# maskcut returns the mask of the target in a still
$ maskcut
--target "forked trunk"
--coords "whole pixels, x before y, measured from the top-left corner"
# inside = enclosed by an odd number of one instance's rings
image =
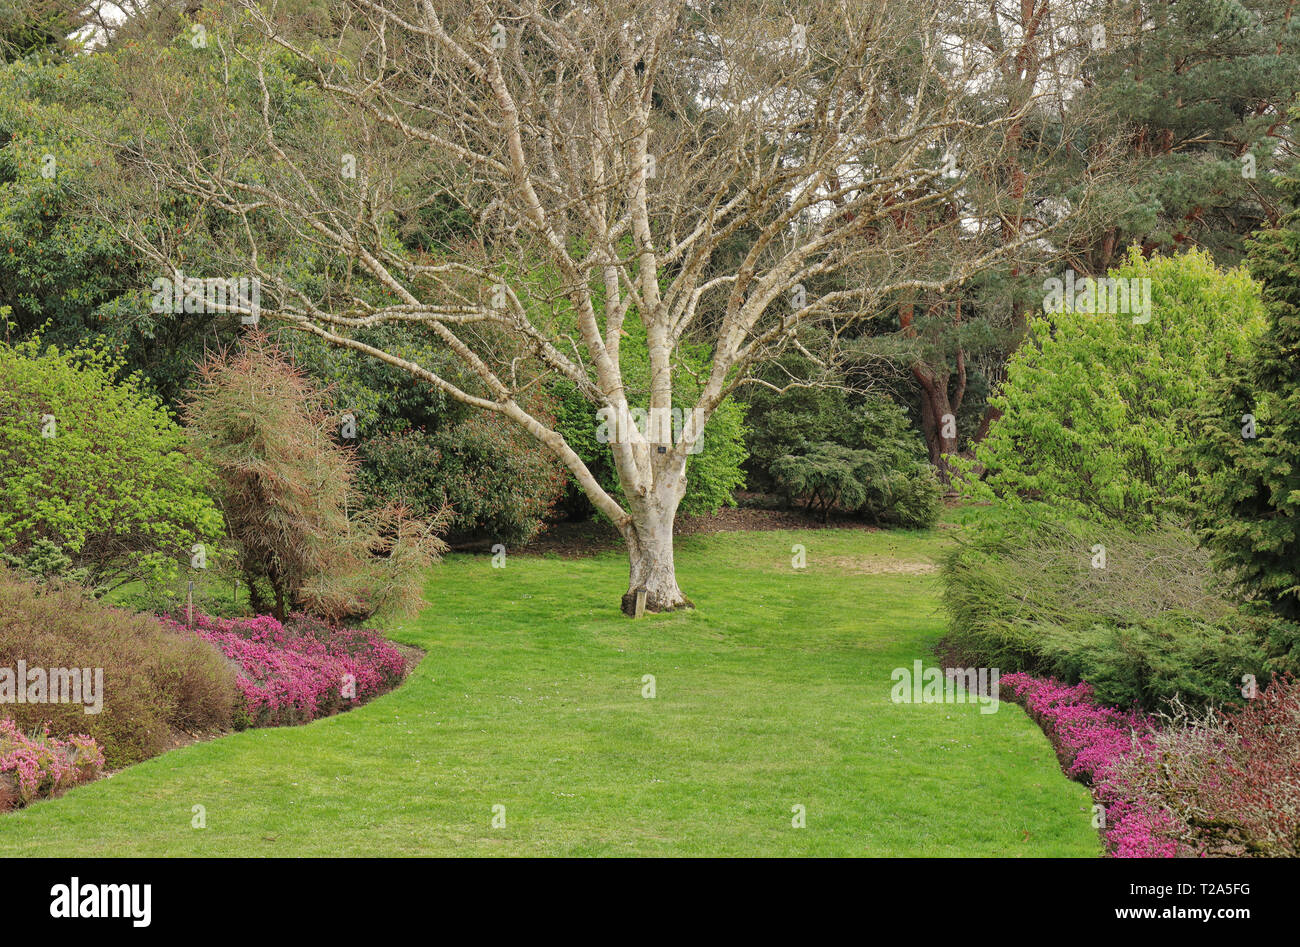
[[[673,544],[673,525],[676,504],[667,505],[650,502],[634,513],[634,520],[625,531],[630,562],[630,576],[629,589],[622,599],[622,610],[626,615],[636,617],[638,610],[638,598],[644,593],[644,612],[662,612],[694,607],[683,594],[676,583]]]

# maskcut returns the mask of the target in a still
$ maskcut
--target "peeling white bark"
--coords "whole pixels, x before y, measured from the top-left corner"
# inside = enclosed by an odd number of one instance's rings
[[[673,451],[660,455],[656,453],[651,456],[666,458],[658,467],[655,485],[644,497],[629,498],[630,520],[622,532],[627,542],[630,567],[629,587],[622,600],[622,610],[629,615],[634,615],[638,591],[645,591],[645,609],[650,612],[662,612],[693,607],[677,585],[674,558],[674,525],[677,508],[685,491],[685,457]]]

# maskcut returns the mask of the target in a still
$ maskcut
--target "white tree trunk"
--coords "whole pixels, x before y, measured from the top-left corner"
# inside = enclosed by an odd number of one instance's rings
[[[680,462],[680,473],[661,471],[654,488],[643,497],[629,498],[630,520],[622,531],[627,543],[630,565],[629,589],[622,599],[622,611],[629,616],[635,615],[638,594],[644,592],[646,612],[662,612],[694,607],[678,587],[675,574],[673,535],[676,511],[684,492],[685,478],[683,458]]]
[[[645,611],[650,612],[662,612],[692,607],[679,588],[675,575],[672,515],[656,517],[642,526],[630,525],[626,534],[630,564],[629,591],[622,597],[622,611],[629,616],[635,615],[637,597],[640,592],[645,592]]]

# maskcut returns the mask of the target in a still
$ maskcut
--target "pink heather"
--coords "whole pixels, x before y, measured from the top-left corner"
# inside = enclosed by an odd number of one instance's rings
[[[49,797],[80,783],[99,777],[104,765],[104,755],[95,741],[87,735],[75,735],[63,740],[51,738],[46,730],[40,737],[30,737],[21,731],[12,719],[0,719],[0,779],[11,781],[16,791],[17,805],[26,805],[35,799]]]
[[[306,722],[354,702],[341,694],[346,675],[354,680],[356,703],[386,691],[404,676],[406,664],[397,649],[375,631],[333,627],[305,616],[293,615],[287,628],[272,616],[226,619],[195,613],[193,630],[240,666],[237,681],[254,726],[287,722]],[[175,627],[184,628],[179,622],[163,618]]]
[[[1131,795],[1112,777],[1115,764],[1124,757],[1148,751],[1154,724],[1150,719],[1135,712],[1126,713],[1095,704],[1088,683],[1069,686],[1052,679],[1036,678],[1020,672],[1002,675],[1000,685],[1011,690],[1012,698],[1023,704],[1052,742],[1067,774],[1091,786],[1095,801],[1106,810],[1106,827],[1103,833],[1109,854],[1115,857],[1174,857],[1178,846],[1163,833],[1170,827],[1170,817],[1161,809]]]

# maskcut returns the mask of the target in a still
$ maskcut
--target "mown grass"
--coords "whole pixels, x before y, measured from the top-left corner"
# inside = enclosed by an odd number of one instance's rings
[[[891,704],[889,672],[923,658],[943,632],[935,575],[918,571],[942,552],[945,530],[924,533],[839,531],[732,533],[681,539],[678,576],[697,611],[630,621],[617,614],[627,566],[617,552],[579,560],[517,555],[495,570],[489,557],[451,556],[430,576],[428,609],[391,635],[429,652],[405,686],[355,711],[297,728],[251,731],[175,751],[0,820],[0,853],[7,855],[795,855],[1092,856],[1100,852],[1086,789],[1064,778],[1044,737],[1015,705],[982,715],[976,705]],[[793,545],[806,546],[807,569],[791,568]],[[791,826],[795,805],[806,806],[807,828]],[[193,829],[194,806],[204,806],[206,829]],[[644,675],[655,677],[656,697],[643,697]],[[493,827],[494,806],[505,806],[505,827]],[[911,574],[881,571],[910,562]]]

